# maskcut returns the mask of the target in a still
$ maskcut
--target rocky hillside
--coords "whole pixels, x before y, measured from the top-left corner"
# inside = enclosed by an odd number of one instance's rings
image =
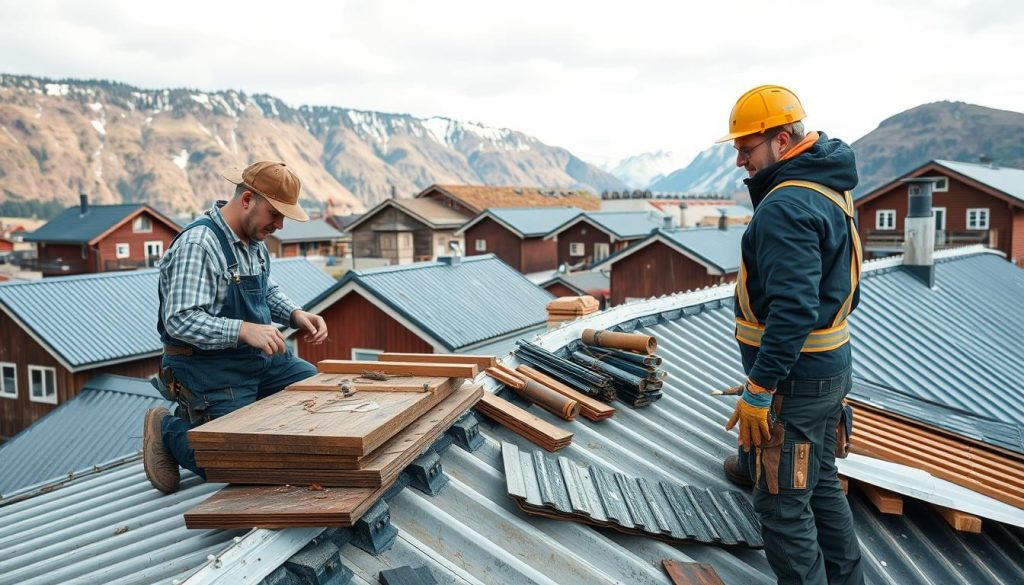
[[[565,149],[547,145],[523,133],[441,118],[420,119],[412,116],[316,106],[291,107],[273,96],[227,91],[209,93],[185,89],[145,90],[113,82],[44,79],[0,74],[0,207],[52,207],[52,202],[77,203],[79,193],[87,193],[95,203],[145,202],[173,215],[195,212],[231,192],[230,187],[220,176],[220,169],[258,159],[284,159],[303,179],[303,194],[308,206],[321,206],[330,201],[338,213],[363,210],[395,192],[408,197],[432,183],[462,183],[592,189],[596,191],[625,188],[615,177],[580,160]]]

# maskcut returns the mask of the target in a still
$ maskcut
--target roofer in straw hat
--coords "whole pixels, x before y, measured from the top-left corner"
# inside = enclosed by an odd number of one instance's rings
[[[327,325],[321,317],[299,309],[270,278],[270,257],[263,239],[282,227],[285,219],[306,222],[309,218],[298,204],[301,185],[299,178],[282,162],[262,161],[224,175],[236,188],[231,201],[217,201],[210,210],[177,235],[163,259],[160,267],[158,328],[164,347],[160,376],[154,381],[164,395],[177,403],[174,414],[162,407],[148,409],[144,423],[144,467],[151,484],[162,492],[173,493],[180,487],[179,465],[205,478],[185,437],[190,428],[229,413],[317,373],[315,366],[291,354],[276,323],[306,331],[308,340],[319,345],[328,337]]]

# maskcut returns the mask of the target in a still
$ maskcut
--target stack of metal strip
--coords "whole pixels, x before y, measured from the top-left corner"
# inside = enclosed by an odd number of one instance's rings
[[[601,372],[585,367],[556,355],[539,346],[524,340],[519,340],[516,356],[519,361],[525,362],[563,382],[569,386],[589,396],[595,396],[609,401],[616,398],[616,391],[611,377]]]
[[[564,457],[549,459],[540,452],[521,452],[516,445],[502,442],[502,452],[508,493],[525,512],[563,520],[573,520],[635,534],[681,543],[701,542],[728,545],[744,545],[757,548],[763,546],[759,522],[747,496],[737,491],[720,491],[626,476],[596,465],[585,465]]]

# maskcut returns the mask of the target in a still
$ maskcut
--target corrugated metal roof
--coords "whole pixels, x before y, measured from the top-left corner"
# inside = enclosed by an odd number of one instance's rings
[[[670,545],[653,539],[594,529],[579,523],[534,517],[521,512],[506,492],[500,441],[508,441],[528,450],[536,447],[501,427],[485,421],[483,425],[484,446],[472,454],[453,446],[441,459],[450,483],[434,497],[406,488],[389,502],[391,522],[400,530],[394,547],[377,557],[346,544],[341,550],[341,561],[356,573],[355,583],[372,583],[381,569],[404,565],[425,566],[442,582],[541,584],[669,584],[660,564],[663,558],[712,564],[726,583],[767,584],[775,581],[761,551],[703,545]],[[621,306],[547,333],[541,341],[550,350],[578,337],[582,327],[609,327],[618,324],[657,336],[668,374],[663,399],[645,409],[620,408],[613,418],[597,423],[579,419],[569,424],[538,408],[530,408],[534,415],[575,432],[573,444],[558,453],[581,463],[601,465],[624,474],[718,489],[732,489],[721,474],[721,459],[735,450],[735,435],[723,430],[735,399],[710,396],[707,391],[732,385],[743,377],[734,338],[729,286]],[[198,559],[194,540],[173,541],[193,534],[182,529],[181,509],[161,506],[164,501],[179,501],[150,489],[138,463],[100,473],[86,491],[80,480],[50,493],[0,506],[0,549],[12,552],[0,569],[23,566],[27,554],[39,570],[58,570],[71,561],[70,574],[83,574],[97,566],[142,569],[162,563],[148,556],[157,551],[168,557]],[[903,516],[880,515],[855,488],[850,497],[869,584],[940,583],[999,584],[1024,582],[1024,531],[985,521],[981,535],[955,533],[932,509],[914,500],[905,500]],[[132,528],[111,545],[95,545],[83,555],[69,556],[78,540],[65,544],[57,527],[67,526],[65,509],[71,509],[71,525],[98,542],[111,541],[114,529],[128,520],[107,520],[105,514],[123,512],[124,519],[150,512],[139,525],[159,524],[172,540],[157,548],[143,530]],[[15,550],[21,534],[37,540]],[[186,498],[199,489],[216,489],[187,483]],[[34,547],[48,546],[54,555],[35,555]],[[140,573],[133,582],[160,581]],[[282,540],[293,531],[274,531]],[[124,501],[113,511],[110,502]]]
[[[985,164],[970,163],[945,160],[934,160],[935,163],[1003,192],[1024,202],[1024,169],[998,167]]]
[[[158,309],[158,268],[137,271],[107,273],[48,278],[37,281],[0,287],[0,307],[11,314],[28,328],[62,360],[72,368],[76,368],[158,352],[162,346],[155,326]],[[335,283],[334,279],[303,258],[272,260],[271,276],[296,303],[303,305]]]
[[[118,376],[104,375],[87,382],[78,396],[64,403],[0,446],[0,497],[30,486],[69,475],[77,475],[103,463],[137,454],[142,448],[142,420],[144,412],[152,406],[169,405],[146,381]]]
[[[271,236],[284,243],[335,240],[343,237],[343,233],[332,226],[323,219],[311,219],[307,222],[285,221],[282,229],[275,231]]]
[[[1011,423],[1024,421],[1024,402],[1006,399],[1007,389],[1016,388],[1024,378],[1024,312],[1020,309],[1024,294],[1024,271],[996,254],[982,253],[936,260],[936,287],[930,290],[912,275],[898,267],[869,271],[862,282],[860,307],[850,318],[854,340],[853,353],[856,374],[861,377],[937,403]]]
[[[425,262],[350,272],[331,290],[322,295],[321,301],[352,281],[452,350],[533,327],[547,320],[546,305],[554,296],[538,287],[492,254],[462,258],[454,264],[442,262]]]
[[[558,273],[552,278],[540,284],[541,287],[546,287],[554,283],[559,282],[583,294],[589,294],[590,291],[603,291],[607,292],[610,288],[610,280],[609,276],[599,271],[578,271],[580,272],[562,273]]]
[[[207,555],[219,553],[230,545],[234,537],[243,535],[247,531],[191,530],[185,529],[182,514],[219,489],[222,485],[203,483],[188,471],[183,473],[182,490],[167,497],[151,487],[144,474],[141,462],[123,465],[73,481],[60,488],[9,504],[0,503],[0,548],[5,552],[0,558],[0,585],[37,585],[59,583],[66,585],[164,584],[185,577],[206,561]]]
[[[584,215],[594,222],[621,239],[632,239],[646,236],[656,229],[663,226],[664,220],[662,216],[646,212],[592,212]]]
[[[25,236],[25,241],[72,243],[89,242],[144,206],[140,204],[119,204],[117,205],[89,205],[87,212],[83,215],[79,206],[69,207],[42,226],[33,232]]]

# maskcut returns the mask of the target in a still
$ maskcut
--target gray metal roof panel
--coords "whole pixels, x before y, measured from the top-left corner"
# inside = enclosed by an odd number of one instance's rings
[[[86,383],[79,395],[61,405],[0,446],[0,498],[24,488],[68,475],[74,476],[106,462],[134,455],[141,450],[142,421],[144,412],[152,406],[169,405],[146,381],[118,376],[104,375]]]
[[[930,290],[917,279],[899,267],[869,271],[862,281],[860,306],[851,316],[855,373],[863,378],[933,402],[1009,423],[1024,421],[1024,403],[1005,399],[1006,389],[1016,387],[1024,377],[1024,313],[1020,309],[1024,293],[1024,271],[996,254],[982,253],[937,260],[936,265],[936,287]]]
[[[649,212],[587,212],[586,217],[621,239],[633,239],[645,236],[664,225],[663,217]]]
[[[47,278],[37,281],[0,287],[0,305],[23,323],[61,358],[73,368],[157,352],[162,348],[155,326],[158,309],[158,269]],[[271,276],[297,304],[303,305],[334,284],[334,279],[303,258],[272,260]]]
[[[454,265],[438,262],[422,262],[409,265],[391,266],[361,271],[351,271],[338,284],[339,288],[351,281],[357,282],[370,293],[452,350],[499,337],[543,323],[547,317],[546,306],[553,296],[530,281],[492,254],[462,258]]]
[[[985,164],[972,163],[944,160],[934,160],[935,163],[1003,192],[1017,199],[1024,201],[1024,169],[997,167]]]
[[[662,230],[658,232],[680,248],[693,254],[726,273],[736,272],[739,268],[741,239],[746,230],[745,226],[730,226],[726,229],[712,228],[701,228]]]
[[[32,233],[25,236],[26,241],[66,243],[89,242],[109,229],[143,206],[139,204],[119,204],[117,205],[90,205],[86,214],[82,214],[79,206],[69,207]]]
[[[558,273],[552,278],[538,285],[538,286],[545,287],[557,282],[562,283],[571,288],[580,292],[580,294],[586,294],[590,291],[595,291],[599,290],[608,291],[610,287],[610,277],[602,272],[598,271],[578,271],[580,272],[562,273]]]
[[[550,207],[548,208],[492,208],[485,210],[484,214],[492,216],[513,229],[525,237],[538,237],[548,233],[557,227],[582,213],[580,209],[573,207]]]
[[[307,222],[285,221],[283,228],[274,232],[273,237],[284,243],[335,240],[343,238],[344,234],[322,219],[311,219]]]

